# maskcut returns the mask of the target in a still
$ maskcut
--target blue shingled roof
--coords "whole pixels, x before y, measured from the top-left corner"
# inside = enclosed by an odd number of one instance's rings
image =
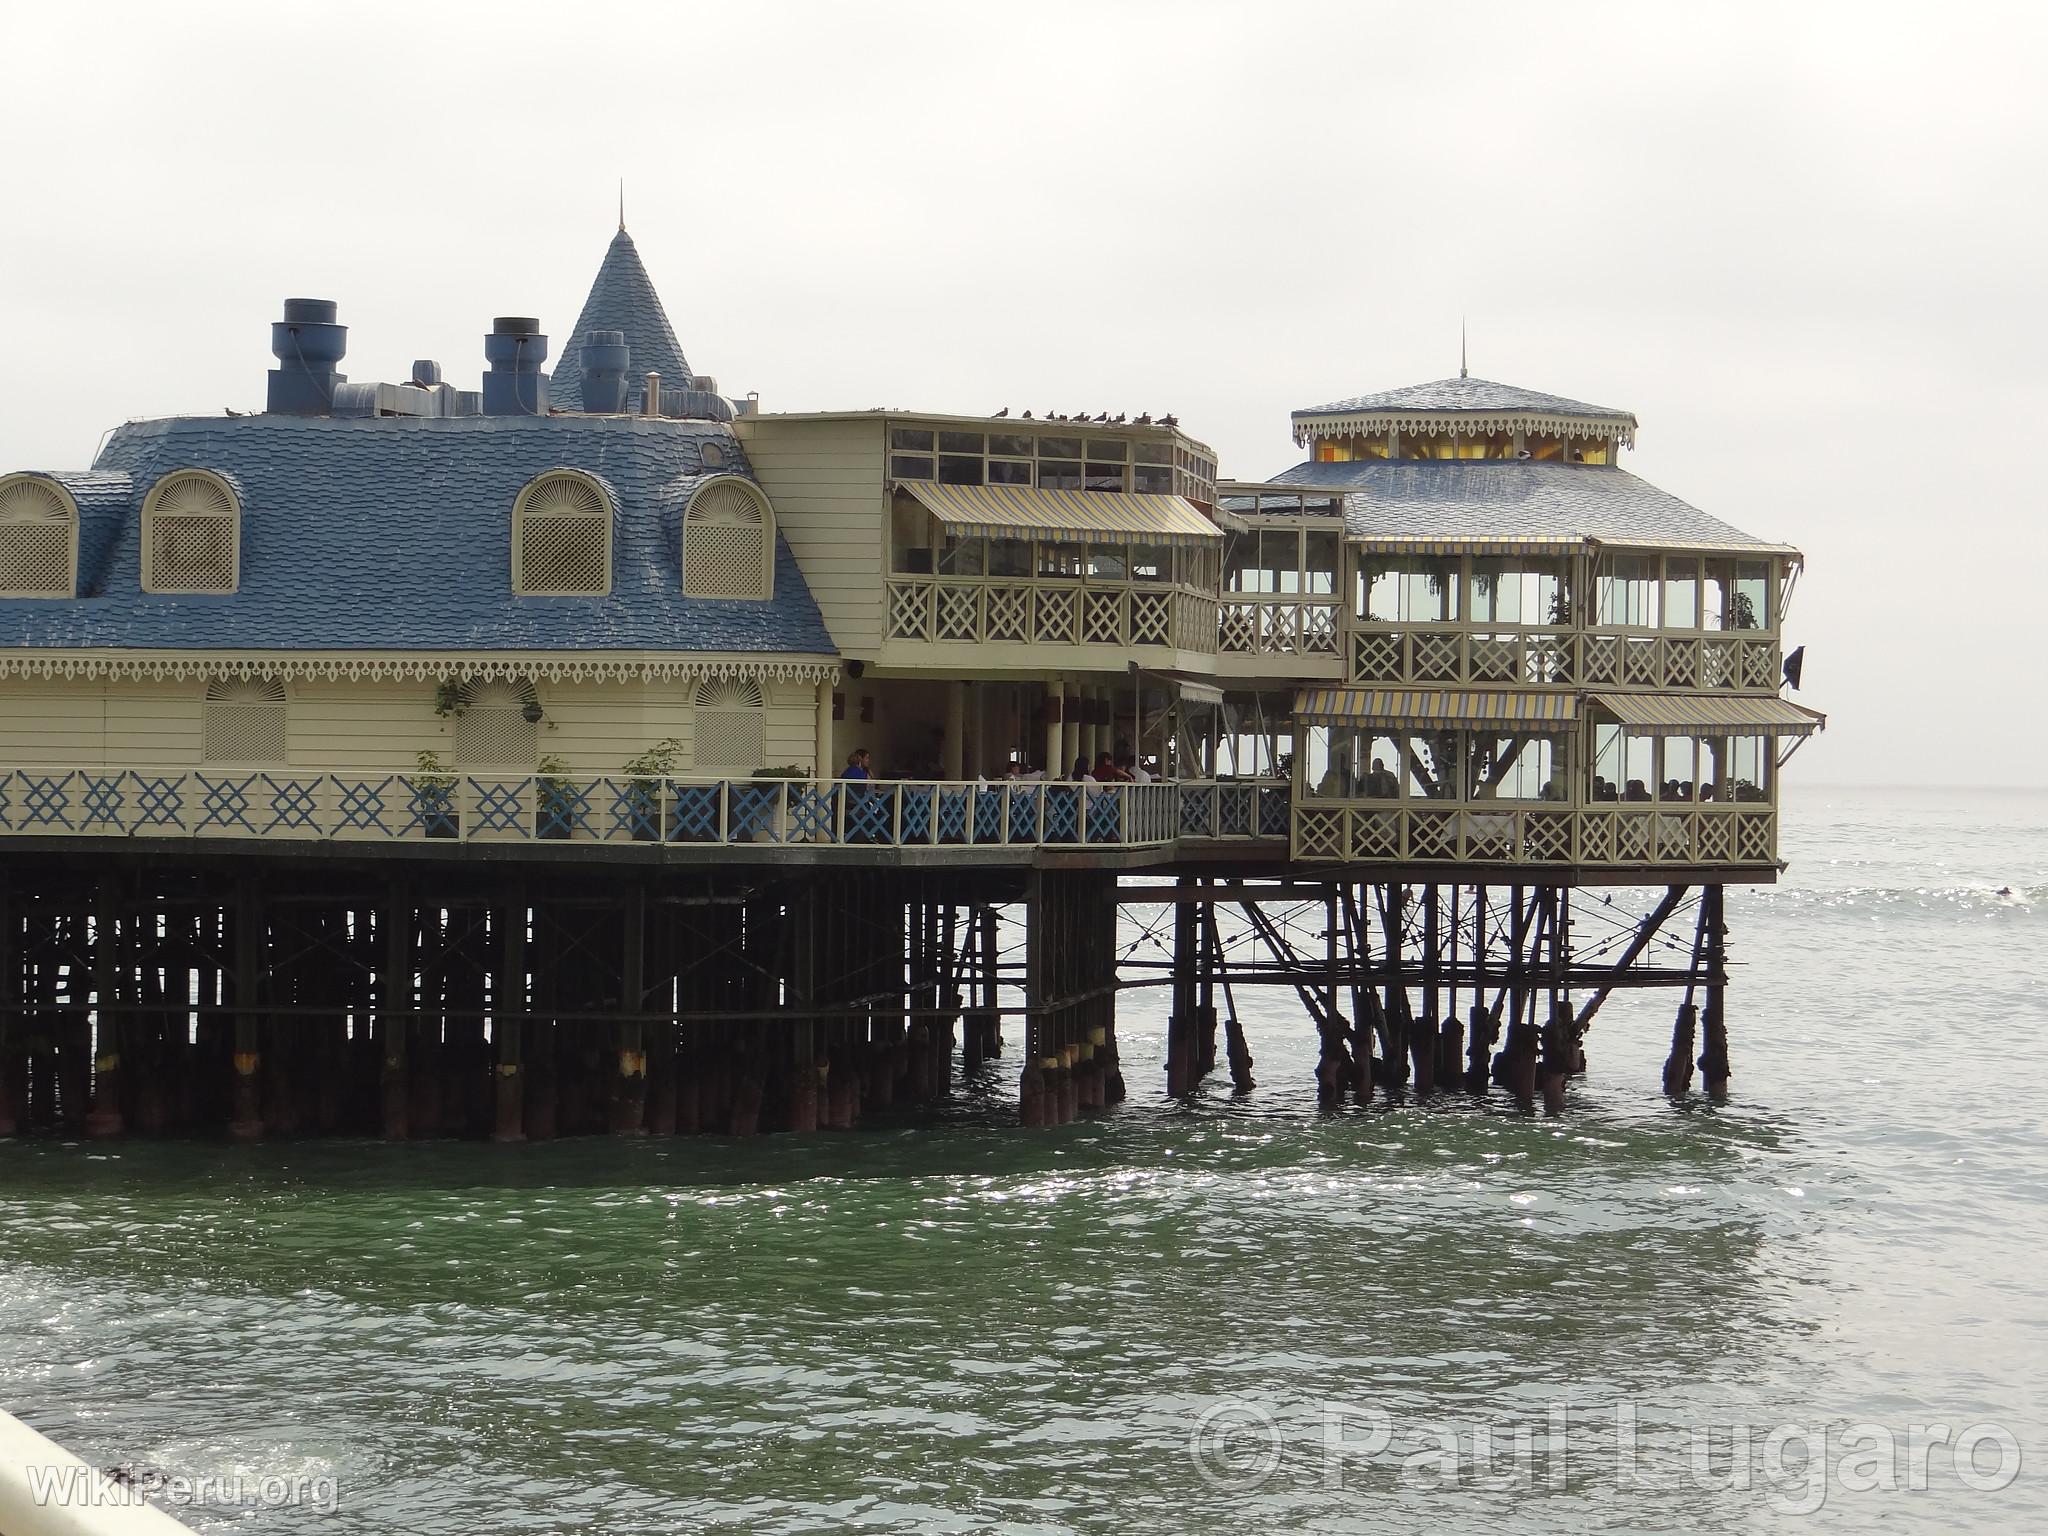
[[[52,476],[74,492],[82,518],[78,599],[0,599],[0,645],[45,648],[516,650],[659,650],[834,654],[834,646],[791,552],[778,538],[775,597],[765,602],[685,598],[680,563],[681,517],[688,496],[706,475],[701,445],[716,441],[725,451],[725,473],[751,474],[737,439],[723,424],[629,417],[311,418],[267,416],[141,421],[116,429],[92,473]],[[606,486],[615,503],[612,594],[605,597],[521,597],[511,590],[511,511],[526,482],[555,467],[584,470]],[[241,497],[241,588],[232,595],[151,595],[140,590],[140,508],[148,489],[165,473],[196,466],[229,478]]]
[[[550,405],[562,410],[581,410],[582,375],[579,350],[583,337],[593,330],[623,331],[629,350],[629,410],[642,410],[642,379],[648,371],[660,373],[664,392],[689,388],[694,377],[650,277],[629,234],[621,227],[611,243],[572,332],[553,346],[557,361],[550,377]]]
[[[1513,412],[1635,421],[1631,413],[1483,379],[1460,376],[1393,389],[1294,411],[1295,416],[1376,412],[1458,413]]]
[[[1339,463],[1307,462],[1273,478],[1272,485],[1341,488],[1345,493],[1346,533],[1359,538],[1579,538],[1617,544],[1663,544],[1758,550],[1781,548],[1755,538],[1619,468],[1528,461],[1368,460]]]

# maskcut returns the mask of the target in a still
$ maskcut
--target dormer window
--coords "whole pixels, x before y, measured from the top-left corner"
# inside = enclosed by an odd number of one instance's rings
[[[143,503],[141,583],[145,592],[223,594],[238,590],[239,503],[227,482],[205,471],[187,470],[167,475],[154,486]]]
[[[683,536],[684,592],[691,597],[764,599],[772,595],[774,527],[766,496],[748,480],[724,476],[699,488],[685,508]]]
[[[0,597],[70,597],[75,595],[78,539],[78,513],[70,494],[59,484],[35,475],[17,475],[0,479]]]
[[[565,470],[547,472],[521,490],[514,507],[512,542],[513,587],[521,595],[606,595],[610,590],[612,508],[604,490],[587,475]]]

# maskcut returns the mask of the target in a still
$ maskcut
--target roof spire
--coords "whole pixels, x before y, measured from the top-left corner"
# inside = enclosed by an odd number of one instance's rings
[[[625,228],[624,207],[623,176],[619,181],[619,203],[618,226],[619,231],[623,232]]]
[[[1461,351],[1460,374],[1461,379],[1468,377],[1466,327],[1465,318],[1461,315]]]

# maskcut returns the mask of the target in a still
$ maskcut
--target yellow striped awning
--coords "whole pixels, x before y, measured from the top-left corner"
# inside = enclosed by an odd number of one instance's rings
[[[1190,545],[1220,542],[1223,532],[1186,498],[1164,494],[1108,492],[993,485],[970,486],[899,480],[898,486],[930,511],[955,535],[1036,539],[1054,542],[1137,542]]]
[[[1565,556],[1587,547],[1588,540],[1576,535],[1507,537],[1445,536],[1394,537],[1362,534],[1349,540],[1353,545],[1369,553],[1424,556],[1479,555],[1508,555]]]
[[[1591,701],[1614,716],[1630,733],[1646,735],[1759,734],[1802,737],[1825,727],[1826,715],[1778,697],[1719,696],[1703,694],[1673,695],[1626,694],[1592,694]]]
[[[1444,727],[1496,724],[1528,727],[1567,724],[1577,718],[1577,697],[1563,692],[1508,692],[1340,687],[1303,690],[1297,694],[1293,713],[1302,721],[1370,725]]]

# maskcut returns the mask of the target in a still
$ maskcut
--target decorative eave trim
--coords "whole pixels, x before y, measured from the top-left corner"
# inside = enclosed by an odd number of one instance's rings
[[[840,663],[826,658],[768,659],[758,655],[650,652],[420,653],[209,651],[84,651],[0,649],[0,677],[168,680],[229,677],[273,677],[285,680],[412,681],[537,679],[555,683],[673,680],[699,681],[738,678],[813,684],[840,681]]]
[[[1589,417],[1516,411],[1423,413],[1391,411],[1352,413],[1293,412],[1293,440],[1300,448],[1326,437],[1369,435],[1390,431],[1431,436],[1470,430],[1538,432],[1568,437],[1617,438],[1623,446],[1634,448],[1636,424],[1631,417]]]

